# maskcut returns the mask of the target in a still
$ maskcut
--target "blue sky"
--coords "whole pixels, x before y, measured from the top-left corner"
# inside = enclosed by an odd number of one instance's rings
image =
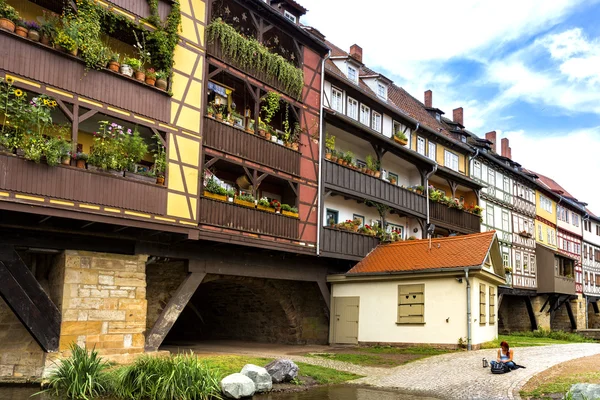
[[[299,0],[309,11],[301,22],[318,28],[330,41],[347,50],[354,42],[363,47],[363,61],[370,67],[386,75],[421,101],[426,89],[433,90],[433,105],[443,110],[451,119],[452,109],[463,106],[465,127],[481,136],[492,129],[510,140],[513,158],[524,166],[553,178],[579,199],[589,203],[592,210],[600,216],[600,187],[595,174],[600,173],[600,8],[600,0],[507,0],[500,2],[470,0],[417,2],[381,0]]]

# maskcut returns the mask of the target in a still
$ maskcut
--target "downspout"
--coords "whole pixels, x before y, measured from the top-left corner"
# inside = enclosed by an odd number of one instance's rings
[[[324,119],[323,104],[324,78],[325,74],[325,63],[332,53],[330,49],[328,53],[322,61],[321,76],[320,107],[319,112],[320,112],[319,135],[319,160],[318,183],[318,199],[317,210],[318,214],[317,227],[317,239],[316,255],[320,256],[320,240],[322,225],[322,177],[323,145],[324,141],[323,122]]]
[[[467,303],[467,349],[468,351],[472,350],[472,346],[471,319],[471,297],[470,290],[471,292],[471,287],[469,279],[469,269],[465,268],[464,272],[465,272],[466,287]]]
[[[429,188],[429,178],[437,171],[438,167],[437,163],[433,165],[433,169],[428,173],[425,176],[425,184],[426,204],[427,204],[426,211],[426,226],[428,227],[430,223],[430,209]],[[428,232],[428,236],[429,238],[429,234]]]

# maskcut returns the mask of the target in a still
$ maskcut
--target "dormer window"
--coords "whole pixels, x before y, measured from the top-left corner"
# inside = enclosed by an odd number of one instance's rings
[[[461,138],[461,142],[466,143],[467,141],[467,140],[466,136],[461,135],[460,140]]]
[[[284,17],[293,22],[293,23],[297,23],[297,17],[286,10],[284,10]]]
[[[355,83],[357,82],[357,76],[358,78],[357,70],[356,68],[348,64],[347,71],[348,69],[348,78]]]
[[[380,84],[382,83],[377,83],[377,94],[380,98],[385,99],[387,99],[387,90],[385,86],[386,85]]]
[[[441,122],[441,114],[437,113],[435,115],[437,121],[440,122]]]

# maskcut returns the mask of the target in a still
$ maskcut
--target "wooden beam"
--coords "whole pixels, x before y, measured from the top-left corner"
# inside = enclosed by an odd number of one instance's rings
[[[249,81],[246,80],[244,81],[247,86],[249,92],[251,93],[252,97],[255,101],[256,102],[260,102],[260,98],[259,98],[257,93],[255,92],[255,88],[251,85]]]
[[[578,329],[577,328],[577,323],[572,310],[570,301],[567,301],[564,303],[566,308],[571,325],[571,328],[574,330]]]
[[[74,104],[73,113],[72,125],[71,140],[72,149],[73,153],[77,153],[78,130],[79,132],[79,117],[78,119],[79,111],[79,106],[76,102],[76,104]]]
[[[320,290],[324,300],[327,306],[327,309],[330,310],[330,306],[331,296],[330,291],[327,285],[326,280],[325,278],[317,281]]]
[[[296,186],[297,185],[290,181],[287,181],[291,188],[294,192],[296,196],[298,196],[298,192]]]
[[[596,314],[600,314],[600,311],[599,306],[597,301],[591,303],[594,310],[595,315]]]
[[[559,310],[562,305],[568,302],[569,298],[569,297],[567,294],[561,301],[560,296],[559,296],[554,308],[552,309],[551,310],[551,311],[555,311]]]
[[[154,134],[158,136],[162,144],[166,149],[167,145],[167,144],[165,140],[161,134],[160,134],[158,130],[153,127],[150,128]]]
[[[551,297],[550,294],[542,306],[540,310],[540,313],[543,312],[547,304],[549,303]]]
[[[267,173],[263,173],[263,174],[257,177],[255,183],[257,187],[261,185],[260,184],[265,178],[269,176],[269,174]],[[292,183],[288,181],[290,184]],[[255,172],[256,174],[256,171]]]
[[[185,279],[180,285],[159,317],[147,337],[145,348],[146,351],[157,351],[163,341],[194,293],[195,293],[207,273],[190,272]]]
[[[456,196],[456,192],[458,185],[457,183],[449,179],[446,179],[446,180],[448,184],[451,189],[452,196],[453,200]]]
[[[222,68],[218,67],[217,68],[217,69],[212,72],[208,74],[208,79],[209,79],[218,74],[224,71]]]
[[[504,294],[499,294],[498,297],[498,303],[497,307],[499,311],[500,308],[503,300]]]
[[[61,99],[57,98],[55,99],[58,102],[56,103],[60,106],[59,107],[67,117],[70,121],[73,121],[73,113],[69,110]]]
[[[38,221],[38,224],[41,224],[45,222],[51,218],[53,217],[51,216],[47,216],[43,218]]]
[[[207,161],[204,165],[204,169],[208,169],[209,168],[219,160],[219,158],[217,157],[213,157],[211,160]]]
[[[91,109],[93,110],[90,110],[78,117],[78,121],[79,123],[83,122],[98,113],[98,112],[99,111]]]
[[[524,299],[531,325],[531,330],[534,331],[538,329],[537,322],[530,297],[526,296]]]

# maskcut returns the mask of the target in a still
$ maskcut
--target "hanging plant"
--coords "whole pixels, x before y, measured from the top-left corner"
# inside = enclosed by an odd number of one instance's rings
[[[279,111],[280,105],[280,96],[278,93],[271,91],[261,98],[261,101],[265,104],[260,108],[264,113],[264,123],[269,124],[277,111]]]

